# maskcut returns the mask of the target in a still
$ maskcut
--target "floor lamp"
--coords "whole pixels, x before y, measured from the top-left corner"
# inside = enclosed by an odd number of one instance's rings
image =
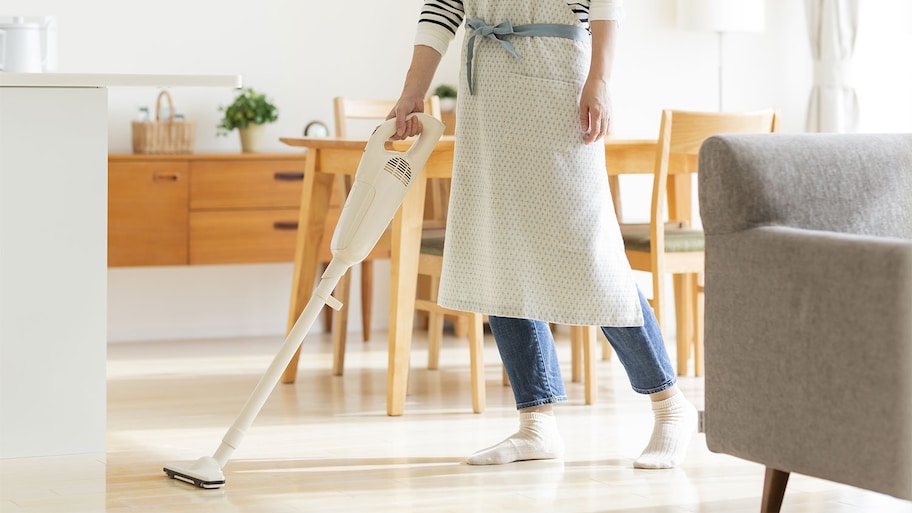
[[[677,16],[678,26],[683,29],[700,31],[715,32],[718,37],[717,49],[718,53],[718,108],[721,113],[723,109],[723,35],[728,32],[763,32],[765,22],[765,0],[677,0]]]

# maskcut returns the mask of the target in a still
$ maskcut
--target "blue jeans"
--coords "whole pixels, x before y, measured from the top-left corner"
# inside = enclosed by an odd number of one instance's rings
[[[553,337],[547,323],[533,320],[489,316],[489,323],[514,393],[518,410],[567,400]],[[605,327],[601,328],[625,369],[633,389],[641,394],[654,394],[675,385],[676,377],[666,350],[661,332],[653,312],[642,292],[638,291],[645,322],[643,327]]]

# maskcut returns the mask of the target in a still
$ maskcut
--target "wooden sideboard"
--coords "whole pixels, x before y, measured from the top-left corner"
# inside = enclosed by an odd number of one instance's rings
[[[293,261],[305,163],[304,153],[265,154],[108,155],[108,267],[280,262]]]

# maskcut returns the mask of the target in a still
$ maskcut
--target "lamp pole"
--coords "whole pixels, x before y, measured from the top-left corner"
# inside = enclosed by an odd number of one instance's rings
[[[725,32],[762,32],[764,27],[765,9],[765,0],[677,0],[677,10],[678,26],[685,29],[700,31],[715,32],[717,36],[717,64],[718,108],[720,112],[724,109],[723,97],[724,78],[724,54],[723,37]]]
[[[723,58],[723,42],[724,32],[720,30],[717,33],[718,42],[717,47],[717,63],[718,67],[717,71],[718,89],[718,111],[723,113],[723,71],[724,67]]]

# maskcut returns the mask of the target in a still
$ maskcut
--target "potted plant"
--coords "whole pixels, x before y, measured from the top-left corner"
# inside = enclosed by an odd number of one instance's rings
[[[434,94],[439,97],[441,110],[447,112],[455,110],[457,94],[456,88],[448,84],[441,84],[434,90]]]
[[[262,141],[264,124],[275,122],[278,118],[278,108],[268,100],[265,95],[257,92],[252,88],[244,88],[230,106],[218,108],[224,114],[221,121],[217,127],[217,135],[224,136],[237,127],[240,135],[243,153],[254,153],[259,151]]]

